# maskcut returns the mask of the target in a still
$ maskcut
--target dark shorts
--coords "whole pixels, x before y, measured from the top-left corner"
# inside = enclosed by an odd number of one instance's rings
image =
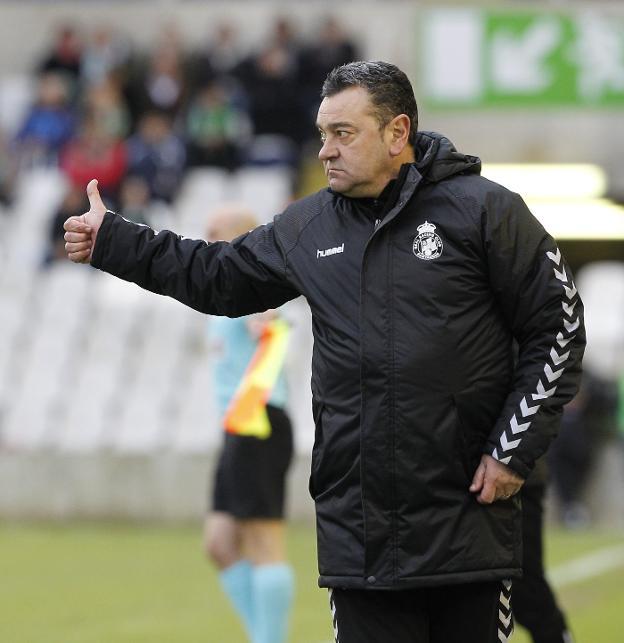
[[[508,580],[429,588],[398,590],[394,591],[330,589],[330,602],[336,643],[505,643],[511,635],[513,627],[510,605],[511,584]]]
[[[286,413],[281,409],[268,405],[267,411],[271,427],[271,434],[267,439],[225,433],[224,445],[218,462],[213,494],[213,511],[225,512],[239,519],[267,518],[272,519],[282,519],[284,514],[286,474],[293,455],[293,440],[291,423]]]

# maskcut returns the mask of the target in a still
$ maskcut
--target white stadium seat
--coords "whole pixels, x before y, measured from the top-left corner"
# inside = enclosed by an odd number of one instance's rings
[[[585,307],[585,320],[587,336],[587,345],[583,364],[587,370],[595,375],[611,381],[616,381],[624,371],[624,333],[622,321],[624,317],[624,262],[604,261],[589,264],[579,270],[576,283]]]
[[[35,93],[35,80],[32,75],[21,75],[17,74],[9,75],[0,75],[0,130],[3,130],[8,137],[12,137],[17,134],[33,101]]]

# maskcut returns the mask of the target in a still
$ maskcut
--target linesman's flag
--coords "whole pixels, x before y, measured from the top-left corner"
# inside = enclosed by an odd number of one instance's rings
[[[266,409],[267,404],[284,363],[290,330],[289,325],[283,320],[277,319],[267,323],[263,330],[256,350],[248,366],[236,392],[226,412],[224,423],[226,432],[265,439],[269,437],[271,428]]]

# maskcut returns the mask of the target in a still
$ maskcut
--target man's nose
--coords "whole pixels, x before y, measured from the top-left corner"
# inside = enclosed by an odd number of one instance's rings
[[[323,162],[337,157],[338,154],[336,146],[327,138],[323,143],[318,155],[319,160]]]

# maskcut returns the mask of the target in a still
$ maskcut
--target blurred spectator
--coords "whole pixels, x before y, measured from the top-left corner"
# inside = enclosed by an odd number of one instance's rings
[[[293,103],[292,97],[298,94],[298,81],[295,67],[288,51],[277,45],[270,45],[244,62],[239,69],[240,78],[247,92],[249,100],[249,111],[255,136],[269,135],[270,139],[263,137],[260,146],[252,148],[249,153],[250,160],[257,163],[274,162],[296,165],[298,158],[298,145],[303,139],[305,121],[296,101]]]
[[[40,77],[36,102],[29,111],[23,124],[16,137],[14,149],[16,156],[15,161],[18,168],[34,166],[56,164],[59,150],[70,140],[74,133],[76,125],[75,113],[69,103],[69,93],[67,83],[63,77],[56,73],[50,72]]]
[[[85,109],[98,123],[109,136],[116,138],[123,138],[127,136],[130,130],[130,114],[118,85],[112,77],[108,76],[104,78],[98,83],[91,86],[85,91],[84,105]]]
[[[233,170],[240,164],[242,148],[250,142],[251,126],[248,115],[234,104],[223,84],[216,81],[203,88],[194,101],[188,113],[186,132],[189,166],[215,166]]]
[[[98,85],[112,77],[125,77],[126,69],[130,59],[130,45],[108,26],[98,26],[90,37],[82,55],[80,72],[82,80],[85,86]]]
[[[297,97],[298,81],[298,64],[300,45],[295,39],[294,32],[290,24],[285,19],[278,19],[268,42],[261,49],[244,60],[238,68],[238,74],[249,96],[251,116],[255,132],[259,134],[283,134],[295,141],[300,135],[301,114],[293,106],[293,96]]]
[[[186,101],[189,88],[182,49],[176,39],[168,33],[150,54],[147,63],[140,64],[133,74],[129,77],[126,92],[128,105],[135,124],[144,113],[155,110],[165,112],[174,118],[179,114]]]
[[[339,22],[334,17],[328,17],[322,24],[318,34],[310,45],[303,48],[300,57],[301,94],[303,103],[303,108],[308,118],[310,135],[317,139],[317,132],[314,124],[320,101],[319,87],[321,87],[328,73],[337,66],[360,59],[355,44],[348,38]]]
[[[38,71],[41,73],[54,72],[60,75],[64,75],[71,83],[70,88],[71,92],[74,92],[80,74],[82,50],[82,43],[77,28],[71,25],[64,25],[58,29],[50,53],[46,55],[39,66]]]
[[[586,395],[580,392],[576,398],[565,407],[560,429],[557,439],[553,442],[548,456],[552,472],[552,479],[559,506],[559,518],[562,524],[571,529],[584,527],[589,524],[589,513],[582,499],[582,493],[591,462],[592,440],[588,434],[585,418]]]
[[[67,260],[64,245],[64,232],[63,225],[66,219],[72,216],[80,216],[89,209],[89,205],[83,185],[70,185],[61,204],[51,220],[49,232],[49,242],[42,261],[44,268],[59,260]]]
[[[100,192],[106,194],[107,201],[118,204],[118,190],[126,169],[127,161],[126,148],[124,142],[109,133],[102,122],[95,115],[91,114],[83,122],[79,136],[73,140],[63,149],[60,160],[60,166],[72,185],[83,190],[88,182],[93,178],[97,178]]]
[[[299,55],[301,48],[301,44],[297,36],[296,30],[292,24],[287,18],[280,17],[274,22],[272,34],[269,40],[269,47],[274,47],[282,50],[287,54],[289,61],[289,66],[292,72],[296,72],[296,67],[298,64]]]
[[[548,460],[551,471],[551,477],[558,505],[560,522],[569,529],[583,528],[589,525],[591,516],[583,498],[588,478],[596,454],[605,438],[612,434],[617,402],[616,385],[591,375],[585,371],[581,390],[574,400],[565,406],[560,430],[548,453]]]
[[[217,25],[213,37],[198,51],[193,64],[195,84],[200,87],[210,83],[217,79],[223,82],[224,79],[232,77],[237,67],[243,59],[243,54],[235,28],[231,24],[224,22]]]
[[[181,181],[186,162],[186,155],[184,142],[174,133],[170,116],[164,113],[152,111],[145,114],[139,122],[137,132],[127,140],[128,150],[129,172],[144,179],[148,187],[151,199],[160,200],[170,204],[174,199]]]
[[[568,628],[567,619],[561,608],[545,574],[544,565],[544,504],[548,475],[546,461],[544,456],[537,461],[534,469],[526,480],[520,491],[522,511],[523,577],[514,580],[513,591],[513,614],[515,620],[529,631],[533,643],[573,643],[572,635]]]
[[[219,76],[223,76],[230,75],[243,58],[243,54],[236,30],[234,26],[228,23],[222,23],[217,26],[214,39],[208,51],[212,67]]]

